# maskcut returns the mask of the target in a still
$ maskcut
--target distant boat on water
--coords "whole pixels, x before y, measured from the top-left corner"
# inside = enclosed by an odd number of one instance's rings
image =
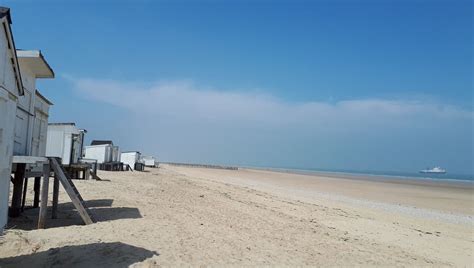
[[[420,173],[437,174],[446,174],[446,170],[441,168],[442,167],[436,167],[432,168],[429,168],[421,170],[420,169]]]

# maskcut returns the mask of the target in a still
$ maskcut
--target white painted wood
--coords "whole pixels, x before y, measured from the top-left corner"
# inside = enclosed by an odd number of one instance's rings
[[[120,149],[119,151],[119,146],[113,146],[112,149],[112,157],[111,161],[114,162],[120,162],[121,158]]]
[[[144,166],[151,167],[155,167],[156,165],[156,159],[152,156],[144,156],[141,158],[142,162],[146,165]]]
[[[0,87],[0,234],[2,233],[3,229],[7,222],[8,218],[8,205],[10,184],[11,166],[13,147],[14,125],[14,120],[16,112],[16,102],[10,99],[9,95],[10,93]]]
[[[53,78],[54,74],[45,60],[39,51],[29,51],[17,50],[18,59],[24,91],[24,95],[19,98],[15,134],[15,140],[14,155],[44,155],[45,146],[41,140],[40,133],[35,133],[35,126],[41,128],[41,124],[47,121],[47,112],[44,108],[47,103],[44,99],[37,96],[36,81],[37,78]],[[44,113],[37,113],[39,111]]]
[[[35,98],[34,120],[32,138],[31,147],[31,156],[45,156],[46,154],[47,130],[48,126],[49,110],[51,103],[45,99],[36,91]]]
[[[0,52],[0,235],[8,219],[8,205],[12,159],[14,143],[14,138],[16,111],[18,98],[22,90],[16,80],[19,74],[14,54],[15,49],[12,45],[11,34],[7,17],[3,17],[0,21]]]
[[[135,167],[135,163],[139,163],[141,158],[141,153],[139,152],[134,151],[132,152],[122,152],[121,155],[121,160],[124,164],[128,164],[133,170]]]
[[[47,163],[48,161],[49,160],[45,157],[29,156],[13,156],[12,159],[12,163],[19,163],[32,164],[36,164]]]
[[[46,151],[46,156],[51,157],[58,157],[62,159],[62,164],[66,165],[73,164],[78,162],[82,155],[82,151],[84,136],[87,131],[79,129],[72,123],[65,123],[63,124],[48,124],[47,134]]]
[[[97,163],[100,164],[105,163],[112,162],[113,159],[114,147],[116,147],[109,144],[104,144],[102,145],[97,145],[85,146],[84,150],[86,159],[92,159],[97,160]],[[118,146],[116,150],[117,151],[116,155],[118,155]],[[118,158],[117,156],[115,157]]]

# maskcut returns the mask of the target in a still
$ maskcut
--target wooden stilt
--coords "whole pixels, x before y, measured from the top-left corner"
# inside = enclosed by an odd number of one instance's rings
[[[13,217],[17,217],[20,215],[21,209],[21,204],[23,185],[24,176],[25,172],[26,164],[22,163],[18,163],[16,167],[16,169],[13,184],[12,202],[10,212],[10,216]]]
[[[34,180],[34,199],[33,206],[34,208],[38,208],[39,207],[40,193],[41,177],[35,177]]]
[[[52,212],[52,219],[56,219],[57,217],[58,198],[59,196],[59,180],[56,174],[55,174],[54,178],[53,191],[53,195]]]
[[[28,184],[28,177],[26,177],[24,178],[23,193],[22,197],[21,212],[25,211],[24,210],[25,205],[26,201],[26,197]]]
[[[43,229],[45,226],[47,211],[48,193],[49,189],[49,185],[50,167],[49,163],[45,163],[43,166],[43,182],[41,192],[41,199],[39,216],[38,223],[38,229]]]

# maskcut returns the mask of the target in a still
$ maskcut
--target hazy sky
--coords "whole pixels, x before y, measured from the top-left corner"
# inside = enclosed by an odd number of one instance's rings
[[[15,41],[18,48],[40,49],[55,71],[58,78],[39,82],[38,88],[55,103],[50,115],[50,122],[76,122],[78,126],[88,130],[88,139],[111,139],[124,150],[137,150],[158,156],[161,160],[244,165],[365,170],[416,171],[427,166],[440,165],[455,173],[473,173],[474,128],[473,95],[473,1],[400,0],[362,1],[287,1],[256,1],[181,1],[177,2],[125,1],[77,2],[7,1],[2,4],[11,8]]]

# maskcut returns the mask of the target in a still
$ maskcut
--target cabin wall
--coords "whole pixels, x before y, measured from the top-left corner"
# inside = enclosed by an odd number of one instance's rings
[[[6,224],[8,219],[8,204],[9,196],[11,167],[12,163],[14,132],[14,125],[16,110],[16,102],[11,94],[5,90],[2,85],[0,88],[0,158],[0,235],[3,230],[3,228]]]
[[[34,124],[35,120],[34,115],[34,109],[36,86],[35,78],[32,72],[28,68],[20,66],[21,70],[23,86],[24,86],[24,95],[19,97],[18,101],[18,105],[15,126],[14,151],[14,155],[31,155],[32,148],[32,140]]]
[[[97,160],[97,163],[100,164],[105,163],[112,162],[113,147],[114,146],[106,144],[108,145],[100,145],[86,146],[85,149],[85,158],[88,159],[93,159]]]
[[[154,162],[156,162],[154,157],[150,156],[143,156],[141,159],[145,166],[149,167],[153,167],[157,164]]]
[[[7,37],[3,27],[0,27],[0,234],[2,233],[8,219],[8,205],[11,169],[14,141],[15,121],[17,107],[18,89],[15,80],[15,76],[11,62],[11,50],[8,49],[7,41]],[[4,18],[0,23],[7,23]]]
[[[113,146],[112,149],[112,157],[111,161],[114,162],[120,162],[121,158],[121,156],[120,151],[118,146]]]
[[[11,60],[14,55],[11,49],[8,49],[7,40],[6,34],[2,27],[0,27],[0,84],[3,86],[4,90],[8,91],[13,95],[18,97],[18,90],[16,84],[15,78],[15,74],[12,65]],[[2,22],[5,23],[7,22]]]
[[[45,156],[46,151],[47,135],[49,112],[50,105],[40,97],[36,96],[35,100],[34,111],[34,120],[32,137],[31,146],[32,147],[31,152],[31,156]]]
[[[71,163],[78,163],[80,158],[82,158],[83,150],[83,144],[85,132],[81,130],[80,130],[75,134],[73,134],[72,139],[72,150],[73,150],[71,155],[72,159],[71,158]]]
[[[121,156],[121,161],[125,164],[131,165],[130,166],[133,170],[135,166],[135,163],[139,162],[140,156],[140,154],[135,152],[130,152],[128,153],[122,153]]]
[[[74,137],[80,136],[80,131],[76,127],[72,125],[48,125],[47,135],[46,150],[46,156],[51,157],[60,157],[62,160],[62,164],[67,165],[73,163],[77,163],[76,155],[81,153],[75,153],[77,146],[74,146],[74,140],[78,139]],[[82,145],[80,143],[80,148]],[[73,157],[71,160],[71,155]]]

